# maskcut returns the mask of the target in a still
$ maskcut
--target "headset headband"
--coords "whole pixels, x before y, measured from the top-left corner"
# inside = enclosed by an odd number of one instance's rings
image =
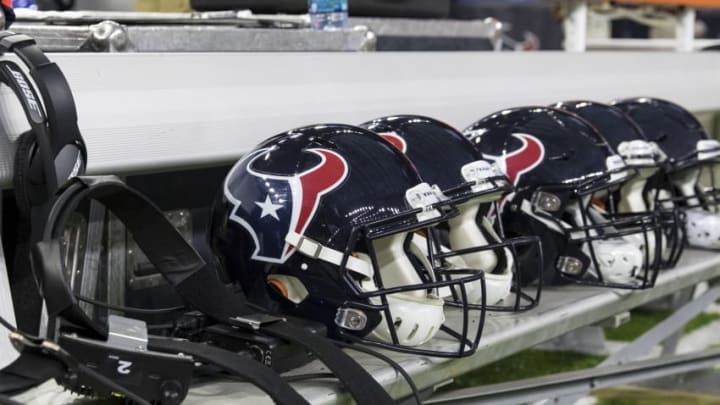
[[[15,63],[2,60],[0,70],[0,80],[11,88],[19,99],[38,142],[45,187],[45,195],[31,196],[32,201],[47,201],[67,179],[84,173],[88,154],[77,124],[77,114],[71,90],[63,74],[57,65],[49,59],[29,36],[5,31],[0,33],[0,54],[13,51],[28,68],[30,76],[43,99],[40,99],[24,73]]]

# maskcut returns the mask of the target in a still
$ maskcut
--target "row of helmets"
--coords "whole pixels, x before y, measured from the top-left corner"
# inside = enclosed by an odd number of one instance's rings
[[[539,304],[541,285],[575,284],[631,289],[652,288],[661,268],[674,267],[686,243],[707,248],[720,248],[719,225],[712,167],[720,155],[720,143],[711,139],[692,115],[679,105],[658,99],[638,98],[607,104],[584,101],[562,102],[549,107],[525,107],[502,110],[473,123],[463,133],[436,119],[410,115],[384,117],[356,126],[336,124],[316,125],[295,129],[268,139],[238,161],[225,178],[222,196],[213,207],[212,242],[231,279],[241,285],[249,300],[268,309],[325,323],[332,336],[410,353],[450,357],[466,356],[475,350],[482,332],[486,311],[522,312]]]

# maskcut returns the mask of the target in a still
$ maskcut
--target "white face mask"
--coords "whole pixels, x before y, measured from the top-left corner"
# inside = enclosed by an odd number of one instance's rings
[[[398,338],[398,344],[405,346],[417,346],[425,343],[432,339],[439,330],[445,320],[443,299],[438,296],[438,292],[434,290],[419,289],[411,291],[392,294],[387,296],[388,303],[392,319],[389,323],[393,325]],[[380,274],[385,288],[422,284],[423,282],[403,247],[407,233],[400,233],[378,239],[373,242]],[[384,318],[370,335],[384,342],[393,343],[392,336],[387,323]],[[378,290],[371,280],[367,280],[361,284],[366,291]],[[372,298],[373,304],[380,304],[380,298]],[[428,276],[433,277],[431,269],[427,267]],[[362,254],[361,259],[370,260]]]

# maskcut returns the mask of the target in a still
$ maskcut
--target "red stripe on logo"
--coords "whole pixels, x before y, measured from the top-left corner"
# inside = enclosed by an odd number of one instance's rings
[[[522,174],[532,169],[541,162],[544,154],[544,149],[541,143],[535,138],[531,136],[520,134],[513,135],[522,140],[524,144],[520,149],[509,154],[505,158],[505,167],[506,173],[511,182],[515,185]]]
[[[319,203],[319,198],[324,194],[338,186],[345,176],[347,169],[347,164],[341,156],[328,150],[322,149],[316,149],[312,151],[319,154],[324,157],[323,163],[299,176],[302,188],[302,204],[297,224],[294,231],[302,235],[308,222],[312,217]]]

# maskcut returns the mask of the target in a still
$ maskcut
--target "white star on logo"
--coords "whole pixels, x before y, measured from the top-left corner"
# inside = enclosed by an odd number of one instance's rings
[[[266,198],[264,202],[255,202],[256,205],[262,209],[260,216],[260,218],[264,218],[266,216],[271,216],[277,220],[279,220],[277,213],[279,209],[283,208],[283,204],[273,204],[268,194]]]

